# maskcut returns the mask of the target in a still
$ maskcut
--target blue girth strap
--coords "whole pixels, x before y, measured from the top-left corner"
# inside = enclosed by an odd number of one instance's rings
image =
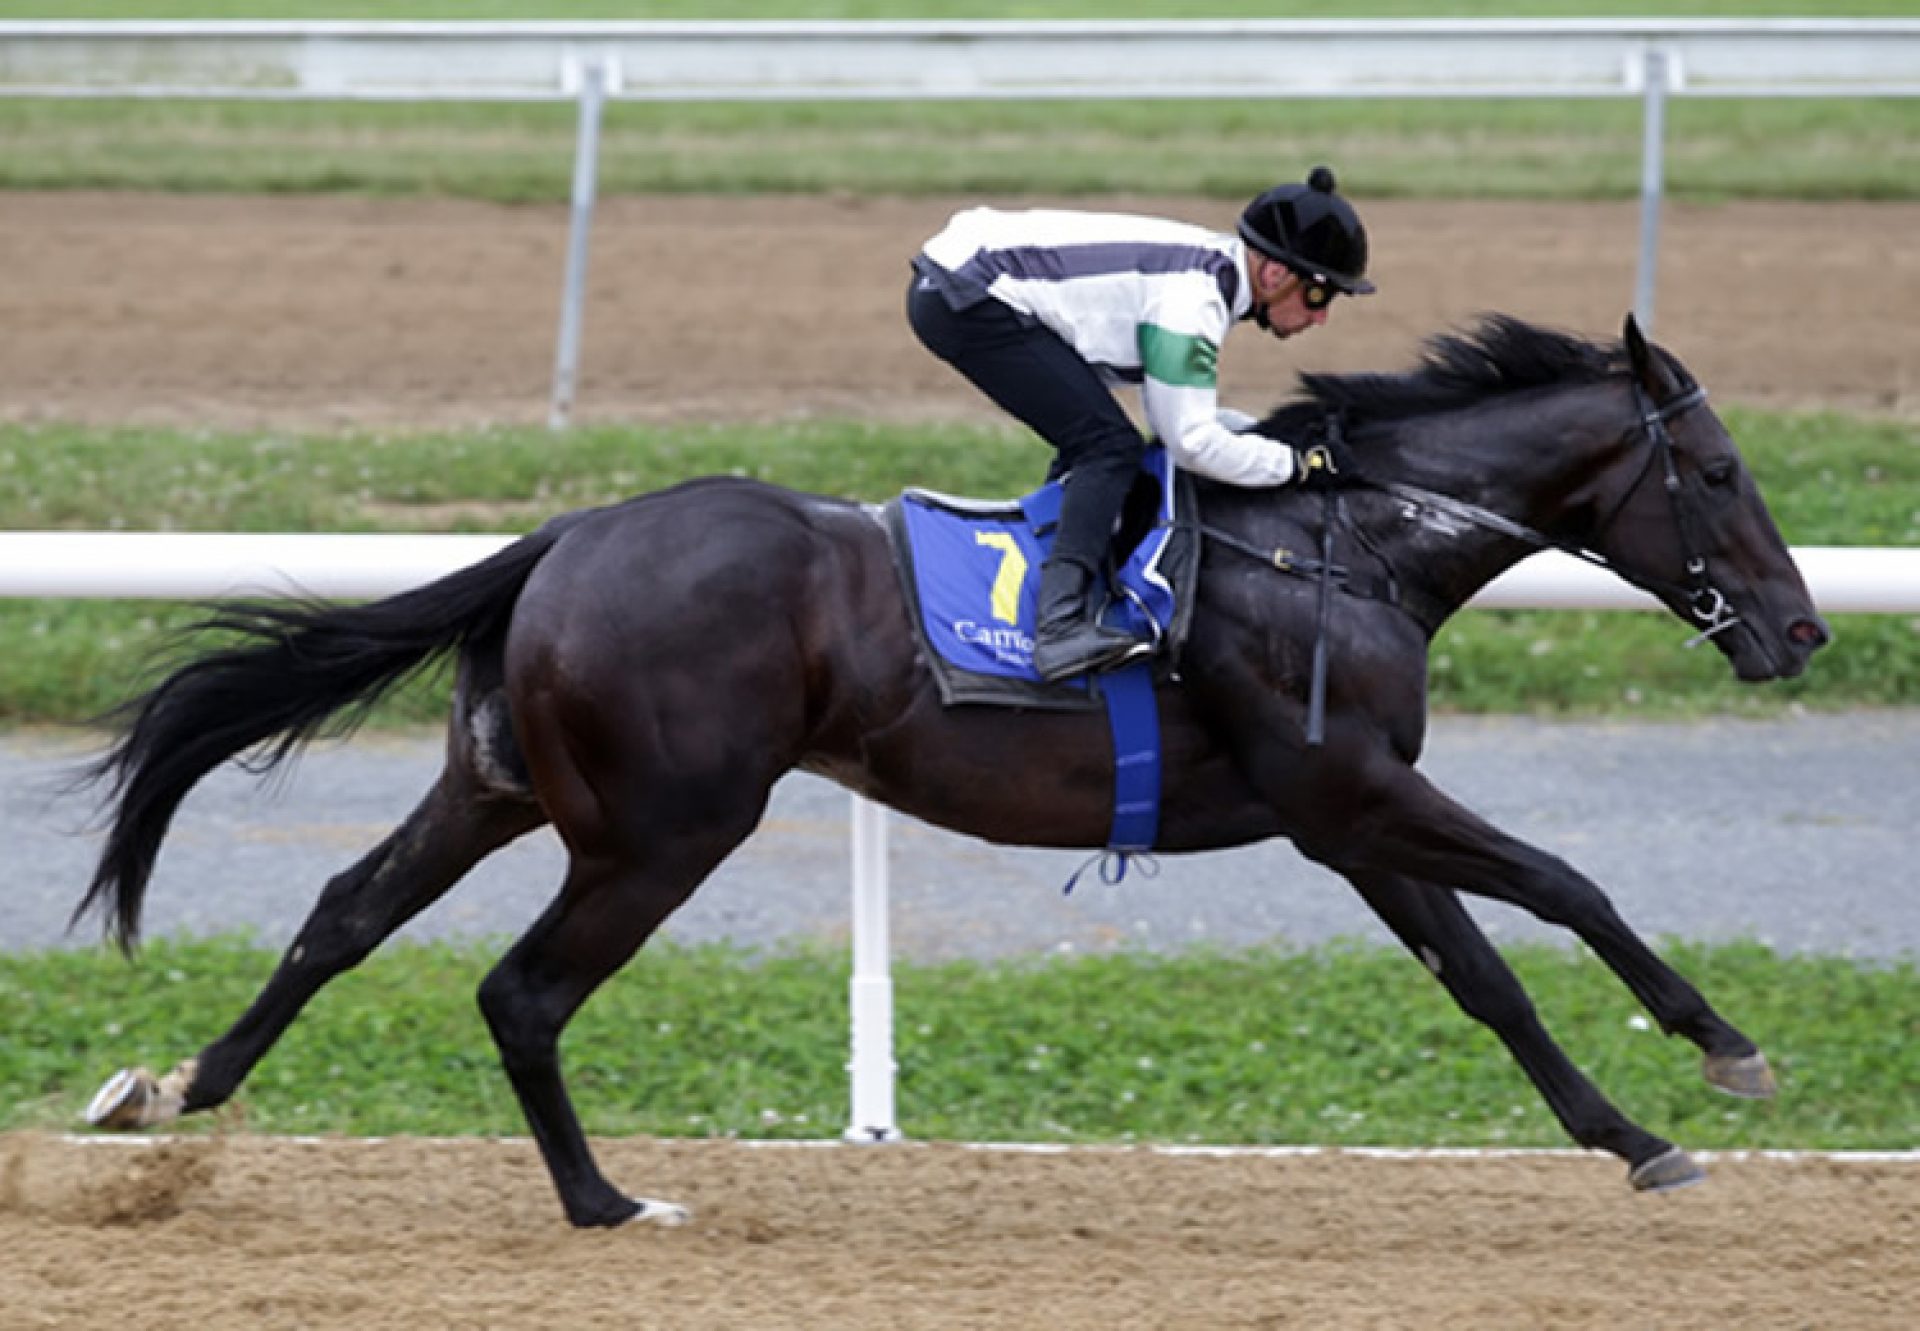
[[[1160,739],[1151,668],[1143,663],[1101,676],[1100,680],[1111,730],[1114,759],[1114,809],[1108,843],[1110,849],[1125,852],[1150,850],[1157,839],[1161,768]]]
[[[1063,886],[1063,893],[1070,894],[1088,868],[1098,864],[1100,878],[1111,885],[1122,880],[1133,857],[1140,857],[1142,868],[1150,877],[1157,867],[1146,853],[1156,842],[1161,789],[1161,761],[1160,738],[1151,666],[1141,663],[1098,677],[1107,709],[1114,755],[1114,807],[1107,848],[1080,866]]]

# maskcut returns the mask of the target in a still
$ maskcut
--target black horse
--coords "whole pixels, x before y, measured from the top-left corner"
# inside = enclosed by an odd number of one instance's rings
[[[569,1220],[583,1227],[686,1218],[679,1206],[627,1197],[599,1172],[564,1086],[556,1042],[571,1016],[753,830],[780,775],[801,767],[926,821],[1001,843],[1098,848],[1108,832],[1112,775],[1107,721],[1095,714],[942,706],[907,621],[884,528],[873,508],[736,479],[707,479],[553,521],[486,560],[419,589],[363,606],[225,605],[208,622],[231,637],[124,707],[120,735],[91,772],[114,791],[102,860],[76,916],[98,907],[124,947],[135,944],[150,870],[179,801],[214,766],[249,749],[263,770],[359,711],[424,661],[459,654],[445,771],[397,830],[329,884],[263,991],[230,1031],[164,1077],[123,1071],[96,1096],[88,1117],[104,1126],[144,1126],[224,1103],[317,991],[446,892],[486,854],[551,821],[570,857],[557,897],[480,986],[479,1003]],[[1339,417],[1367,479],[1339,492],[1343,588],[1322,620],[1320,587],[1248,554],[1316,550],[1336,508],[1320,494],[1200,486],[1204,555],[1180,682],[1158,691],[1165,771],[1160,850],[1197,852],[1281,836],[1348,880],[1466,1011],[1503,1040],[1575,1141],[1622,1157],[1635,1188],[1671,1188],[1702,1176],[1687,1154],[1624,1117],[1563,1055],[1457,893],[1503,900],[1573,931],[1613,969],[1663,1028],[1702,1049],[1706,1080],[1739,1096],[1773,1092],[1765,1057],[1629,929],[1595,885],[1559,859],[1501,833],[1430,785],[1415,767],[1424,740],[1427,650],[1440,622],[1497,574],[1546,543],[1601,559],[1707,634],[1746,681],[1796,676],[1828,633],[1730,437],[1683,366],[1628,324],[1610,347],[1493,316],[1468,332],[1436,338],[1410,374],[1313,377],[1267,428],[1299,439]],[[1324,739],[1307,740],[1315,636],[1324,636]]]

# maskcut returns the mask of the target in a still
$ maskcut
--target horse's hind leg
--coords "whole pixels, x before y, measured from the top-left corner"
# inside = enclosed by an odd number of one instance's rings
[[[1452,891],[1441,886],[1380,874],[1354,874],[1350,880],[1383,921],[1440,982],[1466,1014],[1485,1025],[1502,1040],[1571,1137],[1583,1147],[1608,1151],[1629,1163],[1631,1183],[1638,1189],[1669,1189],[1700,1180],[1704,1176],[1683,1151],[1628,1120],[1565,1055],[1544,1028],[1525,989]]]
[[[141,1128],[167,1122],[181,1113],[209,1109],[224,1103],[314,996],[328,981],[359,963],[383,941],[444,894],[486,855],[546,821],[532,799],[480,787],[471,774],[455,764],[446,769],[424,800],[394,832],[354,865],[330,881],[261,993],[235,1025],[195,1057],[160,1079],[140,1068],[115,1074],[86,1110],[89,1123],[108,1128]]]
[[[482,983],[479,998],[504,1065],[569,1219],[576,1226],[612,1226],[635,1220],[677,1225],[689,1217],[676,1203],[626,1197],[607,1180],[595,1163],[563,1080],[557,1045],[565,1024],[600,984],[621,967],[759,821],[771,783],[737,779],[722,784],[678,781],[671,797],[647,812],[645,801],[615,803],[635,810],[630,820],[599,819],[589,848],[566,826],[573,858],[560,896]]]

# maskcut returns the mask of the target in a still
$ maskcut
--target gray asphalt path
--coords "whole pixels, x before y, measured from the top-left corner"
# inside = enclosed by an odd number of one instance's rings
[[[1679,724],[1440,718],[1422,768],[1440,785],[1503,828],[1567,858],[1599,883],[1643,934],[1704,940],[1757,939],[1784,950],[1879,958],[1920,957],[1920,710]],[[897,817],[891,820],[892,931],[896,955],[929,960],[1031,953],[1388,939],[1343,883],[1279,843],[1229,852],[1162,857],[1155,877],[1136,869],[1115,886],[1088,874],[1069,898],[1060,889],[1085,855],[994,847]],[[147,919],[149,935],[244,931],[275,947],[290,938],[324,881],[377,841],[415,803],[439,767],[438,737],[374,737],[310,751],[289,778],[262,783],[232,767],[210,777],[184,805],[156,871]],[[799,774],[781,783],[763,826],[667,926],[670,937],[774,947],[798,938],[843,943],[849,933],[849,799],[836,786]],[[86,749],[69,740],[33,735],[0,738],[0,809],[7,847],[0,903],[0,949],[88,945],[99,935],[91,925],[69,936],[65,921],[88,876],[98,841],[84,829],[91,807],[52,788]],[[560,879],[559,843],[545,830],[498,854],[406,931],[408,938],[513,936],[536,915]],[[1473,908],[1497,940],[1566,938],[1503,906]]]

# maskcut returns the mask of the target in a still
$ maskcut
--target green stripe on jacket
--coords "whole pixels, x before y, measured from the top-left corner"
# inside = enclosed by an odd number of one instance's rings
[[[1143,370],[1146,376],[1175,387],[1211,388],[1216,386],[1219,349],[1217,344],[1199,336],[1177,333],[1153,324],[1140,324],[1137,334]]]

